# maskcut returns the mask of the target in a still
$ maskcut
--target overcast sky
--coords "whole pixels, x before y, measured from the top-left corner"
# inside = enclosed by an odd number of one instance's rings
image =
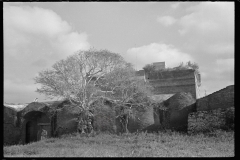
[[[202,85],[200,88],[200,96],[205,96],[205,90],[209,94],[234,83],[234,2],[113,2],[34,2],[26,2],[8,3],[4,2],[3,14],[4,34],[4,102],[13,103],[28,103],[37,98],[41,101],[50,100],[34,91],[38,88],[33,79],[38,72],[51,67],[55,62],[68,56],[81,49],[85,50],[91,47],[98,49],[106,49],[121,54],[125,60],[134,64],[136,69],[141,69],[145,65],[154,62],[158,62],[165,61],[167,67],[172,67],[176,66],[181,62],[193,61],[199,64],[202,80]]]

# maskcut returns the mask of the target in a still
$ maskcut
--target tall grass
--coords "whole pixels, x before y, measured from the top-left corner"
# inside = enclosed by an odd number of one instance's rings
[[[212,132],[208,134],[185,134],[167,131],[168,132],[152,133],[146,133],[126,134],[118,135],[101,133],[97,135],[89,136],[82,136],[77,133],[65,135],[59,138],[50,138],[45,140],[24,145],[4,146],[4,157],[234,157],[234,132],[218,131]]]

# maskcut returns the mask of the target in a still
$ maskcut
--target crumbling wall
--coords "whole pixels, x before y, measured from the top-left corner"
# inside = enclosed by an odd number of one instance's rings
[[[157,126],[159,123],[161,127],[165,129],[171,129],[179,131],[187,131],[188,121],[188,114],[194,111],[195,109],[195,100],[190,93],[180,92],[182,93],[177,93],[173,96],[163,102],[160,103],[157,109],[154,110],[157,112],[158,109],[158,113],[159,117],[158,119],[157,114],[155,116],[155,122],[154,122]]]
[[[191,73],[194,73],[194,70],[192,69],[186,69],[184,70],[163,70],[153,71],[150,73],[146,73],[147,77],[147,79],[152,80],[160,79],[175,78],[183,77],[186,78],[193,78],[194,76],[195,75]]]
[[[129,118],[128,125],[128,131],[131,133],[143,130],[145,128],[153,124],[154,124],[153,106],[135,106],[137,107],[132,107],[131,112],[131,114]]]
[[[195,98],[197,97],[196,92],[196,82],[195,71],[191,69],[187,69],[189,70],[183,70],[163,71],[157,71],[152,73],[148,73],[146,74],[146,78],[153,87],[154,89],[154,94],[174,94],[180,92],[188,92],[192,94],[193,98],[197,99]]]
[[[195,84],[181,85],[177,85],[169,84],[169,86],[156,86],[158,85],[154,86],[153,84],[154,88],[154,94],[171,94],[181,92],[191,93],[192,95],[192,97],[196,99],[196,88]],[[161,84],[160,81],[159,84]]]
[[[3,106],[4,108],[4,125],[3,132],[4,140],[3,144],[5,145],[9,145],[18,144],[20,141],[21,136],[20,121],[20,116],[17,112],[17,111],[9,107],[5,106]]]
[[[234,129],[234,120],[235,116],[234,115],[235,111],[234,104],[234,85],[232,85],[211,94],[205,97],[201,98],[196,101],[196,113],[193,113],[189,114],[188,123],[189,124],[188,129],[189,132],[196,132],[203,131],[201,132],[209,131],[217,129]]]
[[[29,103],[24,109],[20,111],[21,113],[21,138],[20,143],[24,144],[29,142],[32,141],[36,141],[40,139],[40,126],[38,126],[38,123],[46,122],[46,118],[48,122],[49,120],[51,124],[50,116],[51,118],[51,111],[49,105],[39,102],[31,102],[33,103]],[[50,134],[51,136],[51,129],[48,129],[48,135]],[[28,131],[30,133],[27,133],[27,129],[31,129]],[[40,117],[44,115],[43,119]],[[29,124],[31,124],[30,126],[26,126]],[[44,121],[41,121],[42,119]],[[31,133],[30,131],[31,130]]]
[[[63,108],[58,108],[56,112],[57,116],[56,117],[56,126],[55,135],[57,136],[61,136],[59,135],[70,133],[77,132],[78,116],[80,112],[81,114],[81,109],[79,107],[70,105],[68,104],[66,104],[61,107]]]
[[[22,113],[22,115],[23,117],[30,112],[35,111],[43,112],[44,113],[48,115],[49,115],[49,109],[48,105],[44,104],[46,103],[37,102],[33,102],[29,104],[21,111]]]
[[[235,111],[234,107],[232,107],[225,109],[219,108],[214,110],[204,111],[200,111],[192,113],[189,114],[188,119],[188,132],[190,133],[207,132],[212,131],[217,129],[232,130],[234,129],[234,125]]]

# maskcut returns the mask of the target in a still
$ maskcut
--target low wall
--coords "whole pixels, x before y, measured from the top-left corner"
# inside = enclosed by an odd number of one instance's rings
[[[188,121],[188,114],[194,111],[195,109],[195,100],[190,93],[181,92],[176,94],[170,98],[160,103],[158,107],[156,108],[154,108],[154,120],[155,120],[154,124],[157,125],[161,126],[166,129],[171,129],[179,131],[187,131]]]
[[[205,97],[196,100],[196,112],[194,113],[190,113],[188,116],[188,132],[210,131],[216,129],[234,129],[234,118],[235,114],[234,99],[234,85],[232,85],[225,88],[224,88]]]
[[[231,108],[225,109],[219,108],[214,110],[208,111],[199,111],[194,113],[190,113],[188,116],[188,132],[190,133],[207,132],[212,131],[218,129],[223,129],[225,130],[234,129],[234,115],[235,111],[234,107],[229,107]]]
[[[77,131],[77,127],[78,123],[77,122],[79,113],[81,112],[81,109],[75,106],[69,105],[68,104],[64,105],[62,106],[64,107],[57,109],[56,116],[56,128],[55,133],[56,131],[56,136],[59,136],[65,134],[72,133]]]
[[[154,124],[154,117],[153,113],[154,111],[153,106],[148,106],[142,107],[144,106],[140,106],[136,107],[133,107],[132,110],[132,116],[129,117],[128,128],[129,132],[131,133],[139,131],[141,131],[145,128],[149,126]]]
[[[3,144],[5,145],[9,145],[18,144],[20,141],[21,136],[20,121],[19,123],[20,118],[19,115],[16,110],[13,109],[9,107],[4,106],[4,126],[3,130],[4,140]]]

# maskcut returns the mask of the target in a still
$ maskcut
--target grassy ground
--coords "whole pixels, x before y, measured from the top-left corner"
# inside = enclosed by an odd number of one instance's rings
[[[107,134],[99,134],[91,137],[81,136],[77,134],[65,135],[60,138],[52,138],[37,142],[25,145],[4,146],[4,157],[234,157],[234,132],[216,131],[210,134],[200,134],[190,135],[173,132],[164,132],[153,134],[148,133],[130,134],[120,135],[122,136]]]

